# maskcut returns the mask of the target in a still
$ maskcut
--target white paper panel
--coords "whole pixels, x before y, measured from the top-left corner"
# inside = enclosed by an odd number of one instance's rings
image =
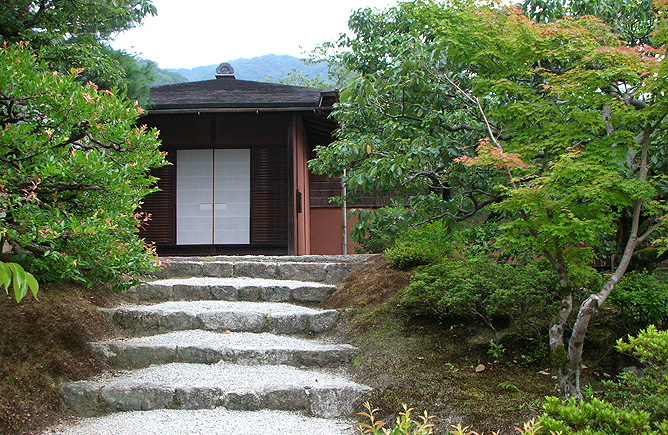
[[[223,149],[215,150],[214,181],[214,197],[215,201],[214,212],[214,243],[219,244],[250,244],[250,149]]]
[[[213,150],[177,150],[177,177],[177,244],[211,244],[213,240],[213,216],[212,212],[213,204]]]

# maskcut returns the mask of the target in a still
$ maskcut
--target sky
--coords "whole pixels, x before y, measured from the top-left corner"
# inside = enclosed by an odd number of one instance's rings
[[[158,11],[158,16],[146,18],[141,26],[118,34],[111,45],[117,49],[123,49],[130,53],[157,62],[160,68],[192,68],[198,66],[217,64],[239,58],[250,58],[266,54],[289,55],[304,57],[319,43],[337,40],[340,33],[348,31],[347,22],[350,12],[367,6],[382,9],[396,4],[396,0],[234,0],[152,0]]]

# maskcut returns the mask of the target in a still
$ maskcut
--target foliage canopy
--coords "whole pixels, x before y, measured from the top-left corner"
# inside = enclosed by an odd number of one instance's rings
[[[0,47],[0,180],[0,236],[3,249],[2,259],[20,263],[45,281],[65,278],[120,283],[124,273],[148,271],[151,267],[152,251],[137,237],[138,227],[145,217],[135,212],[144,196],[154,190],[155,179],[147,175],[150,169],[164,165],[164,154],[158,150],[157,131],[148,131],[134,124],[143,110],[137,105],[108,91],[101,91],[92,82],[83,86],[77,82],[77,70],[67,74],[48,72],[45,62],[37,62],[25,44]]]
[[[440,219],[462,222],[481,212],[499,221],[504,232],[496,241],[502,249],[539,254],[548,260],[558,275],[562,305],[550,331],[550,344],[555,354],[568,353],[567,363],[558,371],[563,395],[581,397],[579,382],[580,361],[587,325],[629,266],[636,250],[649,242],[662,247],[668,204],[665,149],[668,79],[664,48],[666,24],[660,20],[664,12],[653,11],[653,32],[648,39],[651,45],[634,46],[597,17],[586,15],[576,18],[552,19],[545,23],[532,22],[518,8],[465,2],[412,1],[380,13],[366,8],[353,14],[349,23],[354,35],[341,40],[339,58],[356,76],[342,93],[335,115],[341,125],[338,140],[328,147],[318,147],[312,170],[342,177],[348,192],[392,191],[405,207],[404,214],[389,210],[404,227]],[[583,301],[567,345],[562,339],[573,310],[574,273],[587,268],[594,256],[617,252],[616,270],[601,290]],[[360,214],[360,228],[376,225],[380,214]]]
[[[48,62],[50,71],[68,72],[71,67],[83,69],[77,79],[83,83],[92,81],[104,89],[118,88],[127,92],[130,98],[139,100],[143,103],[148,103],[148,85],[153,79],[157,66],[151,62],[142,61],[120,50],[113,50],[105,43],[115,34],[139,25],[146,15],[156,15],[157,11],[150,0],[63,0],[43,0],[39,1],[21,0],[6,0],[0,6],[0,42],[11,43],[30,41],[30,46],[41,59]]]

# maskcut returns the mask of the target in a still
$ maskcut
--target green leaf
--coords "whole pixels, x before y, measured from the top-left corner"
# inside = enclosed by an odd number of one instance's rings
[[[6,263],[0,262],[0,285],[4,286],[7,294],[9,294],[9,286],[11,283],[11,278],[12,274],[11,270]]]
[[[37,294],[39,289],[39,285],[36,279],[32,274],[28,273],[26,273],[26,282],[32,293],[34,298],[37,299]]]
[[[22,266],[18,264],[14,263],[8,263],[9,266],[12,271],[13,275],[13,286],[15,298],[18,304],[26,295],[28,289],[26,279],[26,273]]]

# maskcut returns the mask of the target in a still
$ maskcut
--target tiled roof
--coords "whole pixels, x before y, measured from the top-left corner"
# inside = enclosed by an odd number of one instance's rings
[[[213,80],[182,83],[151,88],[150,98],[153,103],[149,110],[174,109],[212,109],[219,108],[223,109],[246,108],[315,108],[320,107],[322,97],[332,92],[317,89],[241,80],[230,78],[223,78]]]

